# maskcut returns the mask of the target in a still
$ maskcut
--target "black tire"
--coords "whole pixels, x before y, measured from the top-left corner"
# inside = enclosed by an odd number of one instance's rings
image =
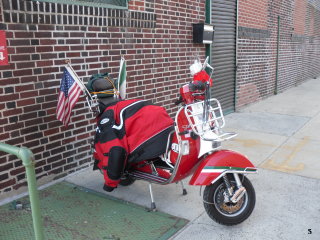
[[[125,176],[123,179],[122,177],[119,183],[121,186],[127,186],[132,185],[135,181],[135,179],[130,176]]]
[[[213,184],[205,187],[203,198],[204,202],[204,207],[209,217],[218,223],[229,226],[238,224],[242,222],[248,218],[251,214],[254,208],[255,204],[255,191],[251,183],[245,176],[239,175],[241,181],[243,186],[246,190],[246,192],[242,198],[236,204],[230,203],[225,203],[223,193],[226,189],[225,183],[222,178]],[[231,185],[234,186],[234,189],[237,189],[236,184],[234,178],[232,174],[228,174],[228,178]],[[228,210],[227,212],[226,207]]]

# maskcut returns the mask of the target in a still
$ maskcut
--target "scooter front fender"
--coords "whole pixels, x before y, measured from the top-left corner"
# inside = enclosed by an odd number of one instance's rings
[[[210,185],[216,181],[226,173],[241,173],[239,174],[256,173],[258,169],[243,155],[239,153],[233,151],[227,150],[219,150],[205,157],[205,159],[201,162],[199,166],[193,175],[189,183],[191,185]]]

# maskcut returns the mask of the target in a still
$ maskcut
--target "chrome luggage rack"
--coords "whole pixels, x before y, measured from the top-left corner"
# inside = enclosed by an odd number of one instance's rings
[[[192,129],[194,133],[201,137],[204,141],[215,141],[220,142],[228,140],[236,136],[238,133],[228,132],[223,132],[222,129],[225,125],[225,121],[221,106],[219,101],[214,98],[210,98],[212,99],[207,100],[205,105],[205,101],[202,101],[191,104],[186,105],[184,111],[185,109],[185,114]],[[203,109],[207,106],[207,109]]]

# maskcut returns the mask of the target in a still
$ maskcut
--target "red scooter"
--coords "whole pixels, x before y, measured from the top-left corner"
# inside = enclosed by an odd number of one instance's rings
[[[226,225],[233,225],[241,223],[249,217],[255,207],[255,192],[251,183],[245,175],[257,172],[257,168],[244,156],[236,152],[221,149],[221,143],[236,136],[236,133],[226,133],[222,131],[225,121],[219,100],[210,97],[210,88],[212,84],[212,80],[205,70],[208,66],[213,71],[207,59],[203,65],[196,61],[192,66],[193,81],[180,87],[180,99],[175,103],[180,106],[176,114],[172,130],[168,132],[166,140],[162,144],[165,148],[165,152],[159,156],[151,159],[143,159],[138,161],[127,161],[121,170],[120,185],[127,186],[131,184],[136,180],[144,180],[150,182],[149,186],[151,198],[151,210],[156,208],[152,192],[151,183],[163,184],[177,183],[190,176],[189,185],[205,186],[203,197],[204,207],[208,215],[218,223]],[[104,156],[97,156],[98,149],[96,145],[95,159],[99,162]],[[122,151],[117,151],[118,156],[128,156]],[[101,170],[108,174],[105,166],[98,166]],[[109,118],[105,118],[99,122],[109,122]],[[105,155],[117,155],[111,151]],[[183,186],[183,195],[186,191]],[[102,129],[97,129],[97,133]],[[113,128],[118,127],[114,124]]]

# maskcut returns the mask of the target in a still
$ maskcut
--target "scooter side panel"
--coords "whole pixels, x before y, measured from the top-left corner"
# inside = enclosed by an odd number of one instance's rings
[[[256,172],[256,168],[245,156],[239,153],[233,151],[227,150],[221,150],[213,153],[205,157],[205,158],[201,163],[198,168],[195,172],[189,183],[191,185],[209,185],[223,173],[227,171],[237,172],[241,173],[241,172],[245,173]]]

